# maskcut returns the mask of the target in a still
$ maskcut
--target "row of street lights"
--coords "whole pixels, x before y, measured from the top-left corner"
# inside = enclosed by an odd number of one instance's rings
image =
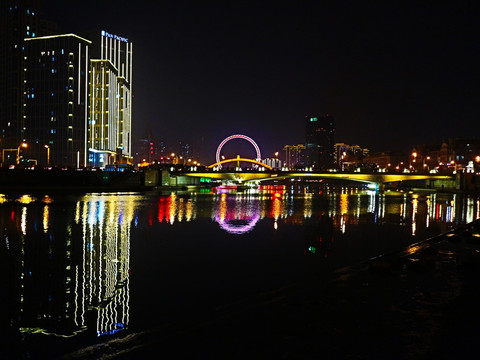
[[[20,150],[23,148],[27,148],[28,146],[28,144],[24,142],[17,147],[19,148],[3,149],[2,150],[2,165],[5,161],[5,152],[10,152],[15,151],[16,153],[16,164],[18,165],[20,161],[21,156],[20,155]],[[47,166],[49,166],[50,158],[50,149],[49,145],[44,145],[44,146],[47,150]]]
[[[27,147],[27,143],[23,142],[17,147],[19,148],[3,149],[2,152],[2,165],[4,162],[5,153],[6,151],[10,152],[15,151],[16,153],[16,164],[19,164],[20,158],[20,150],[21,148],[25,148]]]

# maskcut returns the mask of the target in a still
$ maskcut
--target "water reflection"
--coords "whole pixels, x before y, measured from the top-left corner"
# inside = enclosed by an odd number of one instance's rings
[[[304,238],[305,244],[304,253],[307,255],[313,255],[327,257],[334,240],[333,222],[331,218],[325,215],[320,215],[318,218],[306,218],[304,230]]]
[[[25,195],[15,200],[2,196],[3,201],[0,210],[0,234],[6,246],[2,259],[13,265],[3,274],[10,303],[19,305],[9,307],[11,321],[22,333],[40,333],[69,338],[87,329],[86,313],[95,313],[97,335],[112,334],[126,327],[129,322],[129,283],[130,229],[134,213],[134,197],[125,197],[98,195],[85,196],[77,201],[58,204],[48,196],[41,200]]]
[[[480,199],[453,194],[381,194],[370,191],[355,191],[346,189],[338,192],[328,191],[322,193],[278,191],[211,194],[92,194],[79,198],[57,200],[48,196],[38,197],[27,195],[16,197],[0,196],[0,234],[2,271],[0,275],[1,284],[6,290],[8,306],[5,310],[12,326],[24,333],[40,333],[65,337],[92,330],[98,336],[114,334],[127,328],[130,323],[130,256],[132,231],[157,226],[157,231],[204,219],[211,220],[224,236],[231,234],[238,236],[256,231],[264,219],[271,232],[279,235],[286,229],[303,230],[293,241],[300,240],[299,253],[303,250],[302,259],[331,258],[332,251],[341,241],[364,225],[378,227],[394,225],[395,232],[399,227],[415,237],[424,234],[425,229],[436,226],[442,230],[480,217]]]
[[[473,221],[480,216],[479,200],[471,197],[462,197],[460,201],[457,194],[384,194],[373,191],[343,191],[339,192],[328,192],[319,197],[328,200],[328,214],[336,228],[345,233],[350,225],[357,225],[361,223],[386,223],[402,225],[411,224],[411,235],[416,235],[419,227],[427,228],[436,223],[455,224]],[[210,212],[202,208],[200,216],[212,218],[224,230],[233,234],[241,234],[252,230],[259,221],[265,218],[274,219],[274,228],[278,229],[282,222],[303,224],[305,220],[315,215],[315,203],[320,198],[312,193],[305,193],[301,196],[284,191],[247,193],[191,194],[182,197],[174,194],[159,197],[156,217],[152,210],[147,218],[151,227],[155,220],[159,223],[189,222],[197,218],[197,202],[204,196],[212,197],[213,205]]]

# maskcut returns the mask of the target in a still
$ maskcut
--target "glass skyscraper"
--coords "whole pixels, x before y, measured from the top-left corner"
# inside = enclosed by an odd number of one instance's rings
[[[305,163],[307,167],[312,167],[316,170],[324,170],[332,167],[334,162],[334,144],[335,124],[334,117],[327,114],[326,115],[316,116],[306,116],[305,119],[306,137],[305,146]]]

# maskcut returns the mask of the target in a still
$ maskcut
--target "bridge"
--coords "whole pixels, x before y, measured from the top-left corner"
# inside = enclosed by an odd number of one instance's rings
[[[326,179],[347,180],[374,184],[382,189],[388,183],[417,180],[436,180],[455,181],[455,175],[448,175],[425,173],[396,173],[374,172],[363,173],[359,172],[347,173],[343,172],[311,171],[303,171],[299,169],[293,170],[285,170],[275,169],[261,162],[261,154],[258,145],[250,137],[243,135],[237,134],[228,137],[222,141],[217,149],[216,156],[216,162],[201,170],[194,167],[188,167],[184,169],[174,171],[175,175],[197,178],[206,178],[225,181],[233,181],[239,183],[244,183],[262,181],[275,179],[282,180],[290,178],[307,179]],[[248,141],[252,144],[256,152],[256,159],[251,159],[239,156],[238,154],[236,158],[226,159],[221,159],[221,151],[224,145],[229,141],[235,139],[239,139]],[[232,170],[223,168],[222,165],[229,163],[236,163],[236,167]],[[240,162],[246,162],[254,165],[249,168],[244,168],[240,167]]]
[[[320,172],[292,170],[283,171],[276,169],[254,170],[250,169],[242,169],[237,167],[237,171],[227,170],[191,171],[187,170],[183,171],[178,171],[177,174],[192,177],[208,178],[217,180],[234,181],[240,183],[244,183],[253,181],[278,180],[282,180],[290,178],[307,179],[326,179],[347,180],[375,184],[382,188],[388,183],[417,180],[455,180],[455,175],[422,174],[418,173],[382,173],[378,172],[368,173],[362,173],[356,172],[352,173],[336,172]],[[234,162],[238,159],[230,159]]]

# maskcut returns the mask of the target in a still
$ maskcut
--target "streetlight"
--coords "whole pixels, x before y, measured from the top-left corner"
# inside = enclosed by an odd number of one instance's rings
[[[23,146],[23,148],[27,148],[28,144],[24,142],[18,146],[17,151],[17,158],[16,160],[18,166],[20,159],[20,150]]]
[[[44,145],[44,146],[47,150],[47,166],[49,166],[50,154],[50,150],[49,145]]]

